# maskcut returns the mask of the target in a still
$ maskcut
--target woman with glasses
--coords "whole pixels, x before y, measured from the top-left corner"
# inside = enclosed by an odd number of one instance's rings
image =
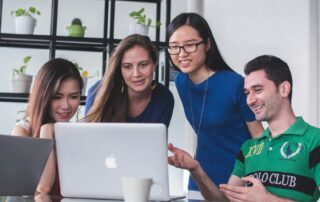
[[[182,13],[173,19],[167,30],[168,50],[172,64],[180,72],[176,78],[176,86],[181,100],[183,104],[185,114],[189,122],[197,135],[197,147],[195,157],[215,184],[227,183],[235,162],[236,157],[243,142],[251,137],[257,137],[263,132],[263,128],[260,122],[255,121],[254,115],[246,103],[246,96],[243,91],[244,83],[244,79],[230,68],[223,59],[219,51],[209,26],[205,19],[199,15],[194,13]],[[194,180],[190,177],[189,182],[189,187],[190,195],[200,193],[192,191],[199,191],[198,187]]]
[[[158,59],[156,49],[148,37],[136,34],[126,37],[118,44],[110,59],[108,67],[103,79],[90,88],[87,98],[86,107],[87,116],[85,117],[85,121],[90,122],[109,122],[162,123],[168,127],[171,119],[174,105],[174,101],[173,96],[169,89],[152,79]]]

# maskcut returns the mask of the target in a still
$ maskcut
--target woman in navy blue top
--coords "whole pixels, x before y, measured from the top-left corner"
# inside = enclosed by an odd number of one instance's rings
[[[85,121],[90,122],[126,122],[163,123],[168,127],[171,119],[174,105],[174,100],[171,92],[161,84],[153,80],[153,75],[157,61],[157,53],[152,43],[148,37],[135,34],[123,39],[118,45],[112,55],[106,72],[102,80],[97,82],[94,86],[90,88],[87,98],[86,105],[86,112]]]
[[[205,20],[200,15],[193,13],[183,13],[174,18],[167,30],[168,50],[172,64],[180,72],[176,79],[176,86],[183,105],[186,117],[197,135],[197,147],[195,157],[199,162],[212,181],[217,185],[223,183],[227,183],[236,159],[238,153],[242,144],[250,137],[256,137],[262,133],[263,129],[260,122],[255,121],[254,115],[246,103],[246,96],[244,93],[244,81],[243,77],[232,70],[225,62],[221,56],[209,26]],[[198,186],[191,177],[189,183],[189,190],[198,191]]]

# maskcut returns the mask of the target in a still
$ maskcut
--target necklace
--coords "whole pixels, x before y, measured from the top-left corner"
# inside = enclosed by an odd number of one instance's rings
[[[199,134],[201,126],[203,115],[203,114],[205,103],[207,93],[208,85],[209,75],[209,71],[208,73],[208,77],[206,81],[204,94],[202,104],[199,123],[198,126],[197,130],[196,128],[194,118],[194,116],[192,102],[190,89],[189,82],[188,80],[188,86],[187,84],[188,90],[189,100],[191,112],[192,124],[195,131],[198,136],[199,136]]]

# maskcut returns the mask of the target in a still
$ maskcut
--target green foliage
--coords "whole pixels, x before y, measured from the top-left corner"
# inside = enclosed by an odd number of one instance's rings
[[[82,26],[82,22],[79,18],[75,18],[73,19],[71,24],[74,25],[78,25]]]
[[[27,73],[26,72],[27,65],[31,58],[31,56],[27,56],[25,57],[24,57],[23,61],[23,65],[22,65],[18,68],[14,68],[14,70],[13,70],[15,74],[19,75],[23,75]]]
[[[38,10],[34,7],[29,7],[29,9],[20,8],[16,10],[11,11],[11,15],[13,15],[17,17],[22,16],[30,16],[39,15],[41,14],[39,10]]]
[[[74,64],[80,72],[84,70],[84,68],[79,65],[79,64],[75,62]]]
[[[144,13],[144,8],[139,9],[141,10],[131,12],[129,15],[131,17],[139,24],[141,24],[145,25],[149,27],[159,27],[161,26],[161,22],[159,21],[157,21],[155,26],[151,25],[152,23],[152,22],[151,18],[147,18],[145,14]]]

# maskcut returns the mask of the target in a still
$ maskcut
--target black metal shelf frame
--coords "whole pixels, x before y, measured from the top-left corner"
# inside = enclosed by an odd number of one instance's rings
[[[12,93],[0,92],[0,102],[12,102],[23,103],[27,103],[29,98],[29,94],[27,93]],[[86,96],[81,96],[80,99],[80,105],[85,105]]]
[[[60,50],[83,51],[100,52],[102,53],[102,73],[104,73],[107,65],[107,52],[111,53],[114,47],[122,40],[114,38],[114,31],[115,7],[117,1],[122,1],[139,2],[156,4],[156,19],[157,21],[161,19],[161,3],[166,2],[166,21],[163,27],[167,27],[170,21],[171,5],[171,0],[105,0],[103,38],[92,38],[86,37],[82,38],[61,36],[57,36],[57,21],[59,0],[52,0],[51,10],[52,9],[50,32],[50,35],[26,35],[7,33],[3,33],[0,31],[0,47],[28,48],[39,49],[49,49],[49,58],[51,59],[55,58],[56,51]],[[0,92],[0,102],[27,102],[28,100],[29,94]],[[166,46],[165,42],[160,41],[160,28],[156,28],[156,38],[153,42],[159,50]],[[165,64],[166,68],[165,75],[165,85],[169,86],[169,61],[166,59]],[[0,12],[2,14],[3,4],[4,0],[0,0]],[[84,104],[86,98],[82,96],[81,99],[81,103]],[[156,71],[155,79],[159,79],[158,71]],[[0,14],[0,28],[1,30],[2,16]],[[108,29],[110,29],[109,36],[108,35]]]

